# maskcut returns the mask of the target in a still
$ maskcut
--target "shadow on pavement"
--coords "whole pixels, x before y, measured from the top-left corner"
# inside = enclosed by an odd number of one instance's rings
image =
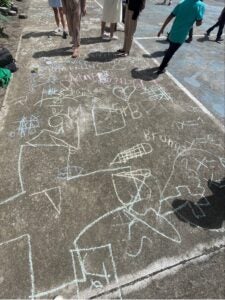
[[[62,37],[61,35],[57,34],[52,31],[47,31],[42,32],[31,32],[23,35],[22,37],[23,39],[36,38],[44,36],[50,37],[51,36],[58,36]]]
[[[146,81],[150,81],[155,79],[159,76],[157,74],[158,68],[159,67],[153,67],[155,68],[151,68],[142,70],[138,70],[138,68],[135,68],[131,70],[131,74],[133,78],[138,79],[140,79]]]
[[[144,54],[143,57],[146,58],[154,58],[161,57],[165,55],[165,51],[156,51],[150,54]]]
[[[210,41],[208,36],[206,35],[204,36],[197,39],[195,39],[199,42],[201,42]]]
[[[167,44],[170,42],[166,39],[157,39],[156,42],[159,43],[163,44]]]
[[[47,51],[43,51],[35,52],[32,57],[34,58],[49,57],[63,56],[67,56],[72,55],[71,47],[65,47],[63,48],[55,49]],[[70,50],[69,52],[67,51]]]
[[[208,185],[211,191],[212,191],[212,195],[203,197],[196,202],[189,201],[187,200],[183,200],[177,199],[173,201],[172,205],[174,212],[178,219],[183,222],[188,223],[192,226],[197,226],[201,227],[205,229],[218,229],[222,227],[223,222],[225,219],[225,177],[219,182],[209,180]]]
[[[81,44],[84,45],[94,44],[101,43],[107,43],[111,41],[109,40],[105,40],[100,37],[89,37],[87,38],[81,38]]]
[[[159,3],[160,2],[153,4],[155,5],[164,5],[162,6],[168,5],[163,2]]]
[[[103,52],[98,51],[90,53],[89,53],[87,58],[84,60],[91,62],[109,62],[119,58],[118,54],[114,52]]]

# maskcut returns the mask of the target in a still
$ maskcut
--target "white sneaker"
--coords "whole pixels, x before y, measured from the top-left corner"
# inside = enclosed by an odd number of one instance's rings
[[[102,39],[105,40],[110,40],[110,36],[109,35],[104,33],[102,36]]]
[[[114,35],[111,39],[114,40],[118,40],[118,37]]]

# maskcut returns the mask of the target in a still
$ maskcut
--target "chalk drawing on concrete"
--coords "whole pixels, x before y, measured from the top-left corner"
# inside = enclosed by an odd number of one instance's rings
[[[160,205],[160,201],[161,191],[159,186],[158,181],[151,173],[150,169],[142,169],[138,170],[130,171],[125,171],[112,175],[112,179],[115,192],[118,200],[126,209],[126,215],[129,215],[132,220],[130,223],[131,224],[139,222],[155,232],[168,239],[175,242],[181,242],[181,238],[179,233],[173,224],[171,223],[158,212]]]
[[[153,151],[152,146],[148,143],[142,143],[134,146],[129,149],[123,151],[117,154],[113,161],[109,164],[111,165],[116,164],[120,164],[125,163],[132,159],[139,158],[140,158],[145,155],[149,154]]]
[[[24,137],[28,135],[32,135],[36,133],[37,128],[41,127],[40,126],[39,119],[37,116],[31,115],[32,116],[28,117],[23,116],[21,120],[19,121],[19,125],[17,130],[20,137]]]
[[[63,168],[58,171],[58,178],[60,179],[64,179],[68,180],[68,179],[73,177],[77,177],[83,173],[84,169],[82,167],[78,166],[68,166],[64,168]]]
[[[98,79],[100,84],[109,84],[111,81],[110,75],[109,75],[108,71],[101,71],[103,72],[98,72],[97,75]]]
[[[60,215],[61,211],[62,197],[61,188],[62,187],[59,186],[55,187],[48,189],[35,193],[34,193],[29,196],[32,196],[44,194],[58,214]]]
[[[213,153],[209,151],[202,149],[192,147],[184,150],[177,155],[173,162],[172,169],[168,179],[162,190],[160,204],[159,212],[165,216],[172,214],[177,211],[172,209],[170,203],[175,199],[186,199],[187,194],[194,202],[196,198],[196,203],[197,210],[193,211],[193,215],[196,217],[205,217],[204,206],[209,206],[210,204],[206,197],[206,192],[205,181],[208,181],[210,179],[215,181],[219,178],[214,178],[216,169],[218,170],[219,165],[223,167],[220,161],[220,157],[218,157]],[[178,182],[183,179],[178,180],[176,177],[176,171],[178,167],[182,167],[182,175],[187,183],[179,185]],[[174,191],[172,195],[169,191],[171,186],[174,187]],[[197,200],[202,199],[200,203]],[[177,210],[181,209],[178,206]],[[168,207],[165,209],[166,205]]]
[[[77,284],[77,298],[80,299],[80,290],[84,290],[84,286],[86,289],[86,297],[93,295],[93,292],[97,293],[105,287],[111,283],[116,283],[119,287],[119,283],[116,270],[116,266],[112,251],[111,245],[107,244],[102,246],[84,249],[80,248],[70,251],[73,255],[73,262],[75,279]],[[102,257],[102,261],[98,262],[95,260],[95,256]],[[118,286],[118,294],[119,298],[122,298],[120,289]]]
[[[135,93],[136,89],[135,87],[131,86],[124,87],[120,86],[115,86],[112,91],[113,95],[120,100],[122,100],[126,102],[129,102],[133,94]]]
[[[13,239],[3,242],[0,243],[0,247],[3,246],[8,245],[12,245],[10,244],[15,243],[19,241],[20,240],[25,239],[27,243],[28,249],[28,259],[27,263],[29,267],[30,286],[30,298],[33,299],[34,299],[35,289],[35,282],[33,266],[32,255],[31,239],[29,234],[25,234],[20,236],[19,236]]]
[[[126,126],[126,123],[123,114],[121,110],[117,109],[94,107],[92,110],[92,115],[95,132],[96,136],[108,134],[118,131],[122,129]]]
[[[203,124],[204,123],[202,119],[203,118],[198,117],[198,118],[194,120],[178,121],[174,122],[175,126],[180,130],[185,130],[183,129],[195,127]]]
[[[158,84],[155,84],[155,85],[148,87],[144,87],[142,92],[139,93],[142,95],[144,95],[148,97],[148,101],[165,102],[173,102],[173,98],[165,91],[165,89]]]

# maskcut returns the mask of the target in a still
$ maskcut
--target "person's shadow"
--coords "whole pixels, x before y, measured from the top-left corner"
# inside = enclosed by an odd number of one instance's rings
[[[86,38],[81,38],[81,44],[83,45],[87,45],[101,43],[108,43],[111,41],[109,40],[105,40],[100,37],[88,37]]]
[[[22,36],[23,39],[36,38],[43,37],[41,36],[54,37],[58,35],[54,32],[52,31],[44,31],[42,32],[31,32],[27,33]],[[61,38],[61,35],[60,36]]]
[[[204,35],[204,36],[197,39],[198,42],[202,42],[209,41],[209,37],[206,35]]]
[[[114,60],[119,58],[118,54],[114,52],[103,52],[98,51],[90,53],[89,52],[88,57],[84,60],[91,62],[102,62],[102,63],[106,62],[110,62]]]
[[[156,51],[150,54],[144,54],[143,57],[146,58],[156,58],[164,56],[166,51],[165,50],[163,51]]]
[[[173,210],[178,219],[184,222],[188,223],[192,226],[197,226],[201,227],[205,229],[218,229],[222,227],[223,222],[225,219],[225,177],[219,182],[208,180],[208,186],[212,192],[212,195],[204,197],[200,199],[195,203],[191,201],[185,200],[175,199],[172,203]]]
[[[155,68],[150,68],[142,70],[138,70],[138,68],[135,68],[131,70],[131,74],[133,78],[138,79],[140,79],[144,81],[150,81],[156,79],[158,77],[157,70],[158,72],[158,67],[153,67]]]
[[[66,56],[72,55],[71,47],[66,47],[62,48],[56,49],[51,50],[35,52],[32,57],[34,58],[49,57]]]

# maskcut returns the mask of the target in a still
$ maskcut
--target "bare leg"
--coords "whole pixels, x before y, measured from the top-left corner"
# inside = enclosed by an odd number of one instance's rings
[[[113,38],[114,33],[115,29],[115,25],[117,25],[115,23],[111,23],[110,26],[110,38]]]
[[[63,29],[64,32],[66,29],[66,24],[64,15],[63,10],[63,9],[61,6],[59,9],[59,13],[60,19]]]
[[[58,8],[53,8],[53,12],[54,12],[55,19],[57,26],[58,28],[60,24],[59,17],[59,13]]]
[[[74,49],[73,47],[73,51],[72,58],[76,58],[79,57],[79,47],[75,47]]]
[[[103,36],[105,31],[106,22],[103,22],[102,20],[101,25],[101,36]]]

